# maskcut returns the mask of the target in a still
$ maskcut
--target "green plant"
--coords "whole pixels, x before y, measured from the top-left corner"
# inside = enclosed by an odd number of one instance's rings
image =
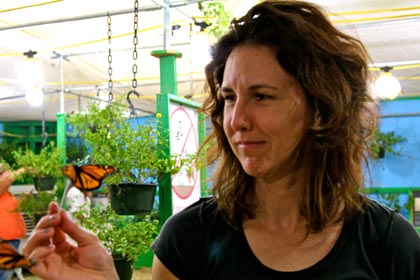
[[[104,186],[92,192],[95,194],[95,193],[108,196],[109,194],[109,188],[105,186]]]
[[[7,170],[9,170],[11,167],[9,163],[5,160],[1,158],[0,159],[0,174]]]
[[[81,161],[86,157],[87,153],[87,148],[81,140],[77,138],[67,138],[66,145],[66,149],[67,163],[77,164],[77,163]]]
[[[49,203],[53,201],[58,201],[57,192],[43,192],[33,193],[31,192],[27,194],[25,193],[18,194],[19,206],[17,210],[28,215],[35,223],[39,217],[47,213]]]
[[[61,169],[62,165],[63,152],[60,148],[56,147],[54,142],[50,142],[37,154],[28,148],[23,151],[19,149],[12,152],[13,156],[18,167],[25,167],[30,174],[34,177],[38,177],[38,178],[51,176],[56,177],[61,177],[62,175]]]
[[[380,196],[380,201],[384,204],[390,207],[396,209],[399,213],[403,209],[407,210],[407,211],[411,208],[412,208],[414,201],[412,200],[408,200],[406,203],[402,204],[401,205],[400,198],[400,194],[396,193],[381,193]]]
[[[106,249],[111,253],[114,258],[122,257],[130,261],[137,259],[142,254],[148,252],[152,243],[156,237],[158,232],[157,228],[158,220],[151,220],[149,216],[139,217],[141,216],[125,216],[117,215],[110,206],[104,210],[99,207],[93,207],[91,210],[89,215],[82,214],[84,218],[79,221],[82,226],[96,234]]]
[[[400,199],[404,197],[404,193],[387,192],[383,192],[382,188],[378,188],[376,189],[367,189],[369,196],[373,199],[391,208],[395,209],[402,214],[406,213],[407,214],[409,213],[410,209],[412,209],[414,205],[414,197],[409,195],[407,201],[403,203]]]
[[[8,143],[3,140],[0,144],[0,160],[2,160],[6,162],[10,165],[12,166],[15,164],[15,160],[13,156],[13,150],[14,152],[17,148],[17,145],[14,143]]]
[[[232,14],[226,9],[222,1],[203,1],[199,3],[199,6],[204,15],[205,21],[209,26],[204,31],[216,38],[220,37],[228,31],[229,25],[232,18]]]
[[[395,150],[394,147],[395,144],[400,143],[406,141],[406,138],[402,136],[396,135],[394,131],[386,132],[382,132],[378,129],[376,129],[373,136],[374,137],[370,139],[369,143],[369,153],[370,157],[375,158],[382,158],[385,152],[396,155],[400,155],[400,152]]]
[[[173,174],[177,173],[181,168],[177,163],[177,157],[162,154],[163,147],[167,147],[168,141],[161,136],[159,131],[156,130],[157,125],[155,120],[151,118],[149,121],[142,125],[132,126],[123,115],[124,110],[122,105],[115,101],[103,109],[99,108],[98,103],[90,103],[88,107],[88,113],[84,114],[79,113],[69,117],[68,122],[74,134],[78,135],[85,143],[88,148],[90,155],[90,164],[101,164],[116,167],[116,172],[108,176],[104,180],[104,184],[135,183],[155,183],[164,175],[168,173]],[[186,164],[185,159],[181,163]]]

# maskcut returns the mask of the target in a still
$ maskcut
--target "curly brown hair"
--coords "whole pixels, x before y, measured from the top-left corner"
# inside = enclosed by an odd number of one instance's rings
[[[309,232],[319,232],[332,221],[342,221],[352,217],[363,209],[366,200],[358,193],[364,183],[363,163],[367,163],[367,137],[371,135],[376,123],[376,114],[368,88],[369,75],[368,68],[368,55],[362,43],[357,39],[342,33],[331,24],[323,10],[317,5],[301,1],[268,1],[254,6],[244,17],[231,21],[231,30],[212,47],[212,60],[206,67],[205,71],[210,94],[203,103],[203,111],[210,117],[213,129],[205,143],[216,143],[209,154],[211,162],[217,162],[217,168],[214,174],[213,193],[222,212],[232,225],[239,226],[245,218],[254,217],[254,178],[246,174],[230,147],[223,129],[223,115],[224,101],[220,93],[226,61],[233,49],[245,45],[267,46],[273,49],[282,68],[298,82],[304,93],[313,118],[319,120],[308,131],[294,155],[295,162],[305,162],[308,166],[305,181],[306,186],[300,208],[302,215],[307,219]]]

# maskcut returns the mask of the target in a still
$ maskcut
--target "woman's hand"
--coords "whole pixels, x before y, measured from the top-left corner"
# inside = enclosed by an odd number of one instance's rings
[[[65,211],[62,211],[56,203],[51,203],[49,207],[49,215],[45,216],[39,221],[25,245],[23,250],[23,254],[36,262],[30,269],[32,273],[46,280],[89,279],[118,279],[114,266],[112,258],[102,245],[97,236],[87,231],[80,227],[69,217]],[[76,245],[65,235],[67,234],[73,239]]]

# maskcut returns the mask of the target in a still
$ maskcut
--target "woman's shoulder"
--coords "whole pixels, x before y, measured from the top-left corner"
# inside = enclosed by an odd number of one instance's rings
[[[209,238],[222,229],[226,228],[227,224],[218,210],[217,204],[214,198],[209,197],[205,197],[196,202],[168,218],[165,222],[159,235],[159,240],[170,240],[176,237],[180,243],[183,238],[190,239],[194,237],[197,241],[203,238]]]
[[[228,230],[227,224],[224,221],[217,206],[217,203],[213,197],[205,197],[173,215],[166,220],[158,236],[151,246],[154,253],[165,266],[175,275],[180,279],[201,279],[200,276],[205,269],[210,247],[219,235],[226,236],[224,235]]]
[[[381,203],[375,200],[368,198],[367,197],[366,204],[366,208],[364,214],[365,219],[367,218],[373,221],[374,222],[390,222],[395,218],[399,219],[403,218],[398,212],[395,208],[392,208]]]
[[[201,215],[209,215],[213,214],[218,210],[216,201],[214,197],[212,196],[204,196],[206,197],[201,197],[199,200],[187,207],[183,210],[180,212],[185,212],[187,213],[192,212],[196,212],[200,214]]]
[[[175,225],[179,226],[187,224],[196,226],[201,225],[210,221],[217,216],[219,212],[217,207],[217,203],[213,197],[202,197],[196,202],[170,217],[165,224],[166,227],[170,226]]]
[[[412,224],[395,209],[391,208],[376,201],[371,199],[367,199],[367,205],[366,209],[359,219],[359,221],[365,232],[369,231],[371,236],[373,235],[387,239],[392,237],[397,238],[398,233],[402,233],[406,236],[413,236],[413,238],[418,238],[418,234],[413,224]]]
[[[388,217],[389,218],[391,217],[397,212],[396,209],[390,207],[370,198],[366,198],[366,208],[365,215],[367,215],[371,217],[384,218]]]
[[[353,241],[364,246],[363,252],[367,254],[371,263],[375,267],[378,274],[391,279],[419,279],[420,270],[416,267],[420,261],[420,236],[413,224],[400,214],[397,210],[384,205],[368,198],[367,203],[367,207],[363,214],[356,218],[356,224]]]
[[[367,198],[366,201],[366,206],[364,212],[362,213],[360,221],[366,226],[370,225],[374,228],[381,228],[385,229],[388,228],[392,220],[396,217],[397,211],[394,209],[380,203],[380,202]]]

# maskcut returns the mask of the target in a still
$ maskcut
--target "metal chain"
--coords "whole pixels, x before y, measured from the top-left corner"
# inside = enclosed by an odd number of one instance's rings
[[[47,143],[48,133],[46,132],[45,121],[46,123],[45,108],[45,101],[43,101],[42,104],[42,123],[41,121],[42,129],[42,148],[45,148]],[[44,96],[44,91],[42,88],[42,93]],[[44,97],[45,99],[45,96]]]
[[[138,0],[135,0],[134,5],[134,29],[133,46],[134,44],[133,57],[134,63],[132,67],[133,77],[132,83],[132,87],[134,90],[137,86],[137,81],[136,77],[137,71],[137,66],[136,61],[138,57],[137,47],[138,41],[137,33],[138,29]]]
[[[112,94],[113,84],[112,75],[113,71],[111,63],[112,63],[111,43],[112,34],[111,27],[111,17],[108,11],[107,15],[108,15],[107,21],[108,25],[108,41],[109,45],[108,56],[108,70],[109,80],[108,84],[109,92],[109,101],[112,101],[113,99],[113,92]]]

